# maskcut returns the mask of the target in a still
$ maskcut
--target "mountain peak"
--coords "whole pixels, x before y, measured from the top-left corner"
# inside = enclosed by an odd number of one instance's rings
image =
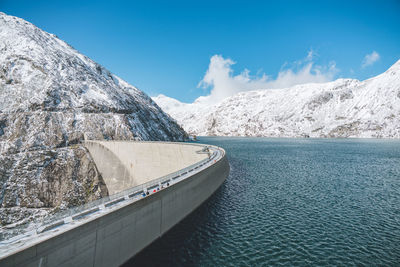
[[[75,108],[98,112],[122,109],[124,113],[133,108],[130,104],[140,97],[150,103],[151,101],[148,97],[134,87],[123,81],[98,64],[81,54],[66,43],[55,36],[41,30],[32,24],[18,18],[6,15],[2,13],[0,19],[0,62],[2,67],[0,71],[0,83],[4,89],[0,93],[0,100],[7,98],[7,101],[0,101],[0,110],[6,112],[18,110],[23,111],[30,111],[39,109],[46,110],[61,110]]]

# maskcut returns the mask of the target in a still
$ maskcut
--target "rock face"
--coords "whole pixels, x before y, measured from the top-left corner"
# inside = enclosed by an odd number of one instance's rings
[[[84,137],[88,139],[127,140],[153,140],[184,141],[187,137],[185,131],[146,95],[74,49],[63,41],[52,35],[19,18],[0,13],[0,224],[4,225],[32,219],[35,215],[42,216],[51,210],[78,205],[109,194],[107,189],[89,153],[82,144]]]
[[[239,93],[213,106],[207,106],[201,100],[190,104],[186,104],[162,95],[153,99],[167,112],[178,121],[188,133],[196,135],[241,136],[290,137],[333,137],[400,138],[400,60],[387,71],[373,78],[363,81],[348,79],[340,79],[327,83],[298,85],[291,88],[262,90]]]
[[[80,205],[108,194],[107,188],[97,170],[96,166],[84,147],[80,146],[74,146],[72,147],[55,149],[51,150],[40,150],[8,155],[3,155],[2,160],[1,172],[4,178],[8,178],[5,185],[2,202],[2,208],[0,218],[2,225],[13,223],[19,219],[18,207],[22,207],[29,208],[24,212],[34,214],[40,212],[34,209],[41,208],[50,209],[55,207],[64,208]]]

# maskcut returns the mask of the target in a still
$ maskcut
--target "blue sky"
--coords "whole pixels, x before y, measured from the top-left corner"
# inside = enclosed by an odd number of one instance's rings
[[[298,73],[312,62],[311,74],[321,73],[323,79],[350,78],[365,79],[383,72],[400,58],[400,1],[231,1],[40,1],[0,0],[0,10],[8,14],[20,17],[47,31],[55,34],[81,52],[104,66],[114,73],[152,96],[161,93],[188,102],[208,93],[213,87],[220,72],[210,73],[208,80],[204,80],[211,58],[216,55],[214,64],[222,63],[222,72],[227,71],[230,78],[250,79],[256,87],[259,80],[268,81],[277,80],[278,75],[290,71],[297,79]],[[242,73],[246,68],[250,74]]]

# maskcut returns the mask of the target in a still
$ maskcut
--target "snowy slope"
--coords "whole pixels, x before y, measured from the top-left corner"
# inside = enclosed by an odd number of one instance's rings
[[[89,153],[82,144],[84,137],[91,139],[152,140],[183,141],[187,135],[181,127],[158,107],[148,96],[80,53],[54,35],[50,34],[19,18],[0,13],[0,225],[18,223],[46,213],[55,208],[64,208],[82,204],[108,194],[107,189]],[[5,232],[0,230],[0,239]]]
[[[400,60],[387,71],[373,78],[363,81],[348,79],[339,79],[330,83],[305,84],[283,89],[260,90],[240,93],[228,98],[213,106],[208,106],[200,101],[190,104],[185,104],[162,95],[153,98],[163,109],[178,121],[188,133],[198,135],[241,136],[292,137],[368,137],[400,138]]]
[[[84,131],[89,138],[99,138],[99,134],[107,138],[133,138],[147,140],[183,140],[185,133],[146,95],[136,88],[128,84],[98,64],[83,55],[58,38],[21,19],[0,13],[0,110],[4,117],[10,116],[17,120],[30,120],[25,116],[21,118],[23,112],[37,113],[44,112],[54,113],[54,121],[50,121],[63,127],[61,141],[65,143],[72,139],[81,139]],[[30,140],[21,139],[23,146],[31,146],[34,141],[43,142],[45,134],[38,137],[37,133],[38,127],[48,127],[39,123],[32,128],[28,127],[27,131]],[[39,121],[48,120],[45,116],[38,115]],[[19,116],[8,115],[18,112]],[[78,129],[80,135],[76,137]],[[7,149],[3,143],[2,148]],[[69,128],[68,124],[74,124]],[[5,140],[10,141],[9,136]]]

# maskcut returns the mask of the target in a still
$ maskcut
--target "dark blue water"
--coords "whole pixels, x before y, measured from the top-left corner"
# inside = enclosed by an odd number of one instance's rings
[[[277,265],[335,265],[400,266],[400,141],[375,140],[313,139],[221,138],[201,138],[199,142],[217,145],[226,149],[231,167],[231,173],[228,179],[216,193],[196,211],[161,238],[128,262],[126,266],[254,266]]]

